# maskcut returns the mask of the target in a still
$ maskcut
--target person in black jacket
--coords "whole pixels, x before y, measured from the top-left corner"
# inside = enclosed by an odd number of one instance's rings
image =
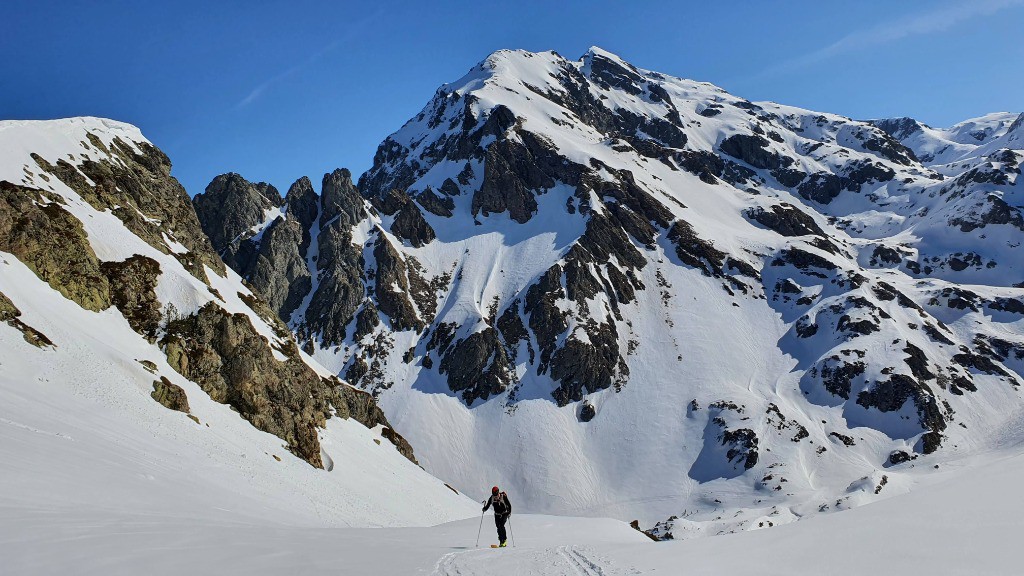
[[[492,487],[492,495],[487,501],[482,511],[486,512],[493,504],[494,515],[500,547],[506,547],[506,535],[505,524],[511,514],[512,508],[506,493],[499,490],[497,486]]]

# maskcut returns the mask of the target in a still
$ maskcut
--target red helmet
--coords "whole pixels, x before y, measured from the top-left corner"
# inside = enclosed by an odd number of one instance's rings
[[[491,491],[492,493],[493,494],[497,494],[499,491],[499,487],[497,486],[493,486]]]

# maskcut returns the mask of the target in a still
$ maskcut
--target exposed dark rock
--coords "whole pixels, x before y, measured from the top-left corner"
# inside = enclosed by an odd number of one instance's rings
[[[583,402],[581,405],[579,415],[579,420],[582,422],[588,422],[592,420],[596,414],[596,410],[592,403],[587,402]]]
[[[557,349],[552,356],[550,372],[552,378],[561,384],[551,394],[560,407],[572,402],[582,400],[584,394],[608,388],[625,380],[630,372],[619,352],[618,337],[614,322],[599,323],[590,320],[583,327],[587,337],[587,342],[570,336],[561,348]]]
[[[519,346],[519,342],[524,341],[527,343],[530,363],[534,362],[534,351],[530,341],[529,334],[519,312],[520,305],[520,301],[516,300],[503,312],[496,322],[496,326],[505,342],[508,348],[509,355],[513,362],[517,360],[517,351]]]
[[[928,369],[928,359],[922,350],[911,343],[909,341],[903,351],[909,355],[905,360],[915,378],[919,380],[930,380],[935,379],[935,374]]]
[[[971,213],[965,216],[960,216],[950,219],[950,224],[959,227],[961,232],[968,232],[991,225],[1010,225],[1024,232],[1024,216],[1020,208],[1008,204],[1000,197],[994,194],[989,194],[986,198],[988,208],[983,211]]]
[[[253,184],[235,172],[216,176],[203,192],[191,199],[203,231],[209,237],[213,247],[218,253],[223,252],[234,240],[265,219],[267,211],[281,204],[281,197],[272,186]]]
[[[426,221],[416,203],[410,200],[400,209],[391,227],[391,231],[398,237],[409,241],[412,246],[419,248],[433,241],[436,237],[435,231]]]
[[[757,463],[759,458],[758,447],[758,438],[755,432],[748,428],[742,428],[733,430],[723,430],[720,439],[723,446],[728,446],[727,457],[730,462],[737,459],[743,463],[745,469],[752,469]]]
[[[985,374],[1009,377],[1010,374],[988,357],[966,350],[953,356],[952,361],[965,368],[971,368]]]
[[[854,446],[856,441],[850,436],[848,436],[834,431],[829,433],[829,436],[834,437],[841,441],[845,446]]]
[[[709,242],[698,237],[691,225],[684,220],[677,220],[671,227],[667,234],[668,239],[673,242],[678,257],[684,264],[700,270],[707,276],[719,276],[723,274],[722,266],[726,254],[716,248]]]
[[[297,221],[303,233],[301,243],[299,247],[299,254],[305,258],[311,240],[310,231],[319,214],[320,198],[315,192],[309,179],[303,176],[290,186],[285,198],[288,219]]]
[[[344,228],[353,226],[367,216],[362,197],[351,180],[351,173],[346,169],[337,169],[323,176],[321,198],[322,209],[321,226],[324,227],[337,217],[339,226]]]
[[[814,270],[837,271],[838,267],[830,261],[819,255],[795,247],[791,247],[782,251],[776,259],[772,262],[772,266],[781,266],[787,264],[791,265],[814,276],[825,277],[823,274]]]
[[[590,77],[597,84],[607,90],[617,88],[633,95],[638,95],[644,92],[642,86],[646,83],[637,70],[630,65],[623,65],[600,54],[594,53],[589,53],[586,58],[590,66]]]
[[[446,179],[445,184],[441,189],[446,194],[443,198],[439,196],[429,187],[418,195],[416,197],[417,202],[425,209],[435,215],[445,217],[452,217],[455,205],[450,195],[458,195],[459,192],[457,187],[451,179]],[[450,183],[454,187],[454,191],[450,186],[446,192],[445,188]]]
[[[371,300],[367,300],[356,316],[356,331],[353,337],[354,342],[359,342],[364,337],[372,333],[375,328],[380,324],[380,321],[377,309]]]
[[[850,191],[857,191],[865,184],[872,181],[879,182],[891,181],[896,172],[884,165],[866,160],[851,161],[844,170],[845,175],[842,179],[843,188]]]
[[[473,196],[471,208],[474,215],[486,215],[508,211],[511,218],[518,223],[526,223],[537,210],[535,195],[553,187],[557,181],[574,186],[578,183],[584,167],[566,161],[556,150],[554,144],[543,137],[523,130],[517,130],[518,140],[503,138],[488,147],[485,156],[483,181],[480,188]]]
[[[897,450],[892,452],[891,452],[888,458],[888,465],[895,465],[912,460],[916,457],[913,456],[904,451]]]
[[[907,139],[910,136],[923,130],[920,123],[912,118],[904,117],[894,118],[875,120],[869,122],[879,128],[898,140],[902,141]]]
[[[161,305],[155,292],[161,270],[157,261],[141,255],[135,255],[122,262],[102,262],[100,268],[109,280],[112,303],[122,314],[133,329],[151,342],[155,341],[160,327],[161,317]]]
[[[917,158],[911,150],[903,145],[887,133],[876,131],[874,134],[862,140],[862,146],[867,150],[877,153],[880,157],[905,166],[909,166],[917,162]]]
[[[799,442],[809,437],[809,433],[807,428],[794,419],[787,419],[776,404],[771,403],[766,410],[767,425],[772,427],[779,432],[786,430],[792,430],[794,434],[790,439],[793,442]]]
[[[680,151],[673,156],[679,165],[685,170],[696,175],[704,182],[710,184],[714,184],[718,183],[718,178],[724,174],[726,163],[717,155],[708,151]],[[717,113],[721,112],[716,110]]]
[[[479,398],[484,400],[505,390],[507,386],[513,382],[514,377],[508,357],[495,329],[491,327],[486,328],[458,341],[443,356],[439,368],[440,374],[446,374],[449,387],[455,392],[460,392],[467,405]]]
[[[933,340],[950,346],[954,345],[954,342],[937,328],[929,323],[925,322],[921,329]]]
[[[347,326],[366,297],[363,275],[364,263],[361,246],[353,244],[351,227],[344,222],[348,214],[336,210],[335,215],[347,214],[322,227],[318,240],[319,256],[317,266],[320,276],[318,287],[311,299],[302,324],[297,331],[300,340],[308,344],[316,334],[321,338],[320,345],[326,348],[339,345],[345,340]]]
[[[795,332],[799,338],[808,338],[815,335],[818,332],[819,328],[818,324],[811,321],[808,317],[804,316],[797,321],[794,327]]]
[[[902,261],[902,255],[895,249],[882,245],[876,245],[871,256],[871,262],[874,266],[877,263],[897,265]]]
[[[858,396],[856,403],[866,408],[875,408],[882,412],[892,412],[901,409],[908,400],[912,402],[917,411],[920,425],[925,431],[939,433],[946,428],[946,420],[934,394],[928,386],[919,382],[912,377],[900,374],[891,374],[888,380],[875,383],[870,390],[862,391]],[[927,446],[933,450],[938,446],[933,441]]]
[[[844,399],[849,399],[853,381],[863,375],[866,369],[866,363],[862,361],[847,362],[835,354],[821,362],[816,373],[820,375],[820,380],[822,384],[829,393]],[[812,376],[816,370],[811,370]]]
[[[784,236],[791,237],[809,235],[824,236],[824,232],[810,216],[792,205],[783,203],[778,205],[773,205],[770,212],[761,207],[750,209],[744,213],[747,217]]]
[[[281,319],[288,320],[293,312],[301,303],[312,287],[312,279],[303,254],[302,246],[308,236],[308,231],[303,229],[299,220],[289,215],[286,219],[279,218],[265,230],[259,243],[255,248],[256,254],[245,268],[231,258],[232,247],[225,256],[225,261],[249,282],[252,287],[266,300]]]
[[[699,112],[700,115],[706,117],[713,117],[721,114],[722,110],[721,105],[711,103],[706,106],[706,107]]]
[[[377,265],[375,281],[375,301],[380,311],[390,318],[392,329],[398,331],[412,329],[418,332],[425,328],[425,323],[418,315],[415,307],[409,297],[411,290],[406,262],[383,234],[379,234],[375,242],[373,254]]]
[[[834,174],[823,172],[819,173],[811,174],[805,181],[800,184],[797,190],[800,196],[807,200],[819,203],[824,205],[829,203],[840,194],[843,188],[842,180]]]
[[[768,149],[769,141],[765,138],[755,135],[735,134],[721,141],[719,147],[722,152],[728,155],[741,160],[756,168],[773,170],[782,167],[792,161],[786,157],[780,156]]]
[[[799,170],[790,168],[778,168],[771,171],[771,175],[784,187],[789,188],[794,188],[804,180],[808,175]]]

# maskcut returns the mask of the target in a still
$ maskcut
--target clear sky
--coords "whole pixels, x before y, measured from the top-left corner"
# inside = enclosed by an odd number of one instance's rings
[[[172,158],[174,173],[194,195],[217,174],[232,171],[285,188],[303,174],[318,180],[325,171],[348,166],[357,176],[370,166],[377,145],[426,104],[438,86],[457,79],[496,48],[554,49],[575,60],[593,44],[616,53],[639,67],[713,83],[750,100],[768,100],[860,118],[912,116],[936,127],[992,111],[1024,111],[1024,0],[858,1],[743,0],[682,2],[609,1],[421,2],[275,2],[252,0],[58,2],[0,1],[0,118],[52,118],[83,115],[103,116],[133,123]]]

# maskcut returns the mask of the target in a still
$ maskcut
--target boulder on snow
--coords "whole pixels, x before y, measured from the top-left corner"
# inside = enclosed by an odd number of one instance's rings
[[[187,397],[183,389],[179,386],[171,382],[165,377],[161,376],[159,380],[155,380],[152,385],[153,389],[150,396],[159,403],[169,409],[185,413],[189,413],[190,409]]]

